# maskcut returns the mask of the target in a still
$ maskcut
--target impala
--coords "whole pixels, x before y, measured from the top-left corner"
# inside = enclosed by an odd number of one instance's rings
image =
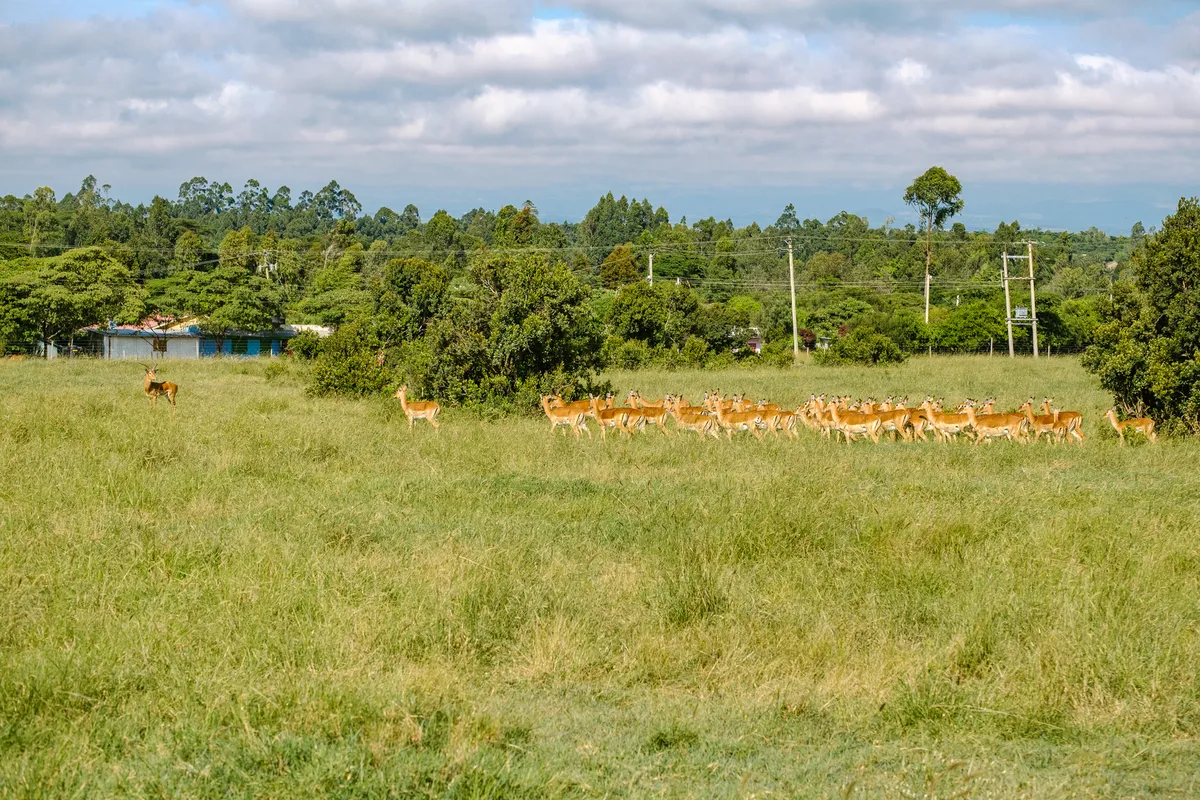
[[[1110,409],[1105,415],[1119,435],[1121,445],[1125,445],[1125,433],[1129,430],[1134,430],[1142,434],[1151,442],[1156,442],[1155,423],[1153,419],[1147,418],[1136,418],[1122,421],[1118,419],[1116,407]]]
[[[910,438],[908,430],[914,413],[907,409],[898,409],[880,412],[876,414],[881,422],[881,432],[893,432],[893,440],[898,435],[906,440]],[[890,405],[890,402],[883,405]]]
[[[1024,414],[977,414],[972,404],[968,403],[964,406],[971,425],[975,432],[975,444],[985,440],[990,443],[992,439],[1004,437],[1011,441],[1021,441],[1021,436],[1024,429],[1028,424]]]
[[[940,413],[935,410],[941,404],[935,404],[928,398],[923,406],[927,417],[936,436],[942,441],[949,442],[956,439],[957,434],[963,431],[969,425],[970,420],[966,413]]]
[[[569,403],[565,402],[560,395],[555,394],[547,396],[552,407],[581,411],[586,415],[590,412],[591,404],[590,398],[586,400],[573,401]]]
[[[673,405],[671,411],[679,430],[687,430],[694,431],[702,438],[706,435],[710,435],[719,440],[718,426],[716,420],[705,412],[697,411],[694,406],[686,410],[682,409],[677,405]]]
[[[628,397],[628,402],[631,407],[636,408],[653,408],[660,409],[665,408],[666,400],[654,401],[648,401],[643,398],[637,390],[631,390]]]
[[[1058,411],[1057,416],[1058,420],[1057,424],[1062,433],[1060,438],[1064,438],[1068,435],[1072,436],[1081,446],[1086,438],[1082,432],[1082,416],[1079,412],[1071,411]],[[1044,415],[1054,414],[1053,407],[1054,398],[1044,398],[1042,409]]]
[[[670,436],[666,426],[666,421],[670,413],[668,407],[644,407],[631,409],[628,424],[629,428],[635,428],[639,431],[643,431],[648,423],[656,425],[665,436]],[[664,399],[664,403],[670,403],[669,396]]]
[[[596,419],[601,431],[602,439],[606,439],[606,431],[611,428],[615,430],[630,434],[628,424],[631,413],[634,413],[634,409],[626,407],[611,408],[611,395],[609,395],[609,407],[602,406],[596,397],[591,398],[592,410],[591,415]]]
[[[179,387],[174,383],[165,381],[161,382],[156,381],[157,373],[156,368],[141,364],[145,370],[144,391],[145,395],[152,400],[152,405],[156,406],[159,395],[165,395],[171,406],[173,415],[176,410],[176,397]]]
[[[552,435],[557,428],[561,426],[568,427],[574,434],[577,440],[580,436],[580,426],[588,433],[589,438],[593,438],[589,429],[584,422],[586,411],[577,409],[564,407],[553,407],[550,403],[551,396],[545,395],[541,397],[541,405],[551,423],[550,431]]]
[[[913,441],[918,437],[923,441],[929,441],[925,432],[932,424],[927,412],[923,407],[919,407],[910,411],[909,424],[911,431],[911,436],[910,440]]]
[[[718,394],[716,399],[717,417],[718,425],[727,432],[727,436],[731,441],[734,431],[748,431],[761,441],[763,437],[758,427],[763,423],[763,413],[758,411],[725,411],[723,404]]]
[[[425,419],[434,427],[435,431],[441,429],[437,418],[441,410],[440,404],[432,401],[418,402],[409,402],[407,398],[407,384],[403,384],[397,391],[394,396],[400,400],[401,406],[408,421],[411,432],[417,419]]]
[[[839,430],[845,436],[848,446],[855,436],[864,435],[869,436],[875,444],[878,444],[881,421],[877,415],[840,410],[837,404],[829,406],[834,429]]]
[[[1055,434],[1055,415],[1047,414],[1035,416],[1033,412],[1033,398],[1029,397],[1017,410],[1025,415],[1028,428],[1033,434],[1035,444],[1042,434],[1046,434],[1049,440],[1056,441]]]
[[[780,409],[762,410],[764,423],[767,430],[777,437],[781,429],[790,440],[796,438],[796,430],[797,418],[802,412],[801,408],[794,412]]]

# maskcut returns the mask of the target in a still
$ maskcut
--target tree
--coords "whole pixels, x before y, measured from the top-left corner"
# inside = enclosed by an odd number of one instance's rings
[[[207,272],[194,270],[178,274],[168,281],[161,304],[163,310],[178,316],[197,316],[200,329],[217,339],[219,351],[225,339],[235,332],[258,332],[271,329],[281,312],[280,297],[271,282],[263,277],[254,275],[237,265],[220,264],[217,268]]]
[[[374,281],[373,292],[375,299],[374,316],[379,337],[386,344],[417,339],[423,334],[429,321],[443,312],[448,299],[449,280],[444,268],[423,259],[392,259],[385,267],[381,276]]]
[[[1150,414],[1168,431],[1200,433],[1200,198],[1181,199],[1175,214],[1166,218],[1160,231],[1146,238],[1143,247],[1133,256],[1137,279],[1133,286],[1116,286],[1105,321],[1094,333],[1094,342],[1082,359],[1085,367],[1099,376],[1101,383],[1126,410]]]
[[[663,344],[666,338],[667,308],[660,290],[644,281],[636,281],[621,287],[614,298],[609,310],[608,323],[612,333],[624,339],[638,340],[654,346]]]
[[[944,168],[934,166],[916,179],[904,194],[904,202],[919,212],[922,225],[926,233],[925,306],[925,322],[929,322],[929,300],[930,270],[932,259],[932,233],[935,228],[941,231],[947,221],[961,212],[965,203],[959,196],[963,188],[958,179],[947,172]]]
[[[38,187],[32,197],[26,197],[24,212],[24,234],[30,246],[30,254],[37,255],[41,245],[51,234],[56,226],[56,201],[54,191],[48,187]]]
[[[109,321],[136,322],[144,315],[144,294],[126,267],[96,247],[69,251],[61,256],[42,260],[27,260],[5,276],[6,289],[1,294],[8,295],[17,307],[8,319],[8,337],[19,341],[32,332],[45,347],[47,356],[51,345],[65,337],[73,344],[75,332],[92,325],[106,325]],[[27,333],[22,335],[20,326],[25,326]]]
[[[628,243],[616,246],[599,267],[599,277],[602,285],[606,288],[612,289],[642,279],[631,247]]]
[[[590,293],[562,262],[551,262],[544,255],[511,252],[481,254],[469,269],[472,288],[429,322],[423,339],[400,348],[403,370],[412,384],[424,395],[469,405],[535,409],[539,394],[558,390],[571,395],[595,389],[594,377],[601,360],[600,331],[590,308]]]

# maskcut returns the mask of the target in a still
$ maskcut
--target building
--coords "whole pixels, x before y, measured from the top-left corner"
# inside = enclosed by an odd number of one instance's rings
[[[322,337],[329,335],[333,329],[315,325],[279,325],[270,331],[254,333],[236,332],[222,338],[201,332],[197,319],[180,319],[160,317],[150,317],[135,325],[120,326],[112,324],[106,328],[94,326],[88,330],[82,346],[83,352],[107,359],[123,359],[144,361],[152,359],[181,359],[217,356],[277,356],[286,350],[289,340],[303,331],[311,331]],[[48,356],[55,357],[57,353],[53,352]]]

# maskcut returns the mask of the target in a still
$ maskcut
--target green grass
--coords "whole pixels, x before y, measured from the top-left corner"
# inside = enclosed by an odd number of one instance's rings
[[[799,441],[699,441],[696,436],[570,441],[536,418],[484,423],[447,410],[439,436],[423,424],[410,436],[396,402],[309,399],[296,372],[258,362],[170,363],[160,377],[180,383],[178,418],[141,396],[141,370],[127,363],[0,363],[0,797],[130,796],[541,797],[1069,797],[1195,796],[1200,784],[1200,442],[1118,448],[1097,424],[1108,400],[1072,360],[1007,362],[1006,358],[916,359],[899,368],[615,374],[614,386],[651,395],[716,387],[794,403],[815,392],[999,397],[1003,406],[1048,394],[1085,413],[1086,446],[836,444],[805,431]]]

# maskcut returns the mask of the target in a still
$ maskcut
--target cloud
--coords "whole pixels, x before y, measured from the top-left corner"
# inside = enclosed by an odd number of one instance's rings
[[[288,183],[397,179],[467,185],[655,178],[678,186],[836,181],[891,184],[941,162],[969,179],[1104,180],[1200,178],[1200,50],[1183,32],[1200,30],[1200,14],[1163,24],[1168,2],[1138,5],[1139,42],[1157,32],[1164,46],[1124,51],[1102,30],[1130,8],[1113,0],[972,0],[934,18],[927,3],[868,0],[672,0],[643,4],[612,0],[562,0],[567,19],[539,19],[533,0],[485,3],[467,0],[193,0],[191,5],[169,4],[139,18],[0,23],[0,146],[6,155],[0,175],[24,175],[28,169],[168,171],[167,186],[205,169],[229,178],[272,171]],[[1069,30],[1048,20],[1088,23]]]

